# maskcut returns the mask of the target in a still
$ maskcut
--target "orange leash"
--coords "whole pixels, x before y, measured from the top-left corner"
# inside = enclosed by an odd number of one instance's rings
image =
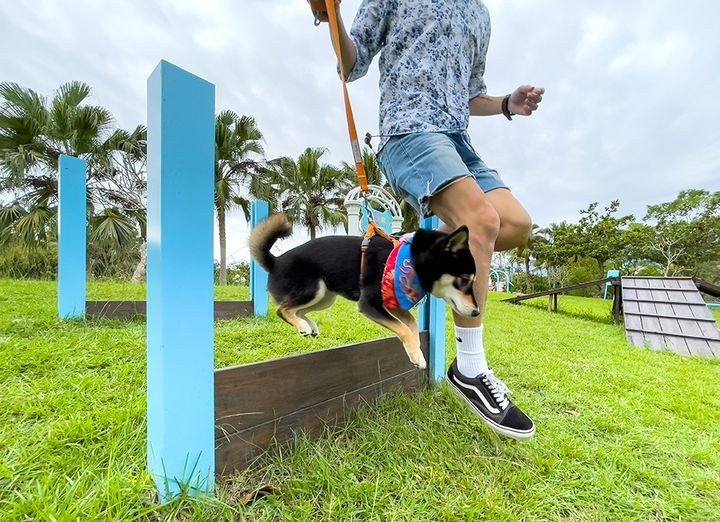
[[[368,228],[364,236],[361,246],[360,277],[364,273],[366,253],[369,247],[370,241],[373,236],[377,235],[391,242],[394,248],[400,241],[389,235],[373,221],[369,220]],[[369,215],[370,211],[368,211]]]
[[[351,105],[345,76],[340,43],[340,34],[337,13],[335,4],[335,0],[325,0],[325,3],[333,41],[337,51],[340,67],[348,129],[354,161],[358,177],[358,182],[361,189],[364,193],[368,191],[368,184],[363,162],[361,150],[359,145],[355,122]]]

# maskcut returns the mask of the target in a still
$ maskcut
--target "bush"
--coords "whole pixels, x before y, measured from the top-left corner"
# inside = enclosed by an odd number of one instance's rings
[[[130,279],[140,259],[140,243],[135,243],[122,247],[90,243],[88,246],[88,253],[87,272],[89,277],[98,278],[105,278],[125,280]]]
[[[519,271],[511,275],[512,287],[512,291],[516,293],[521,293],[526,294],[548,290],[549,288],[548,278],[545,276],[530,273],[529,279],[525,272]]]
[[[227,268],[227,283],[231,285],[249,286],[250,282],[250,266],[248,262],[242,261],[236,263],[228,264]],[[219,280],[219,263],[215,261],[214,268],[214,275],[215,283],[217,284]]]
[[[596,260],[589,258],[582,258],[575,262],[569,263],[570,273],[569,285],[574,285],[593,280],[598,279],[598,266]],[[579,289],[571,291],[569,294],[583,297],[598,297],[602,295],[602,287],[599,285]]]
[[[27,249],[16,245],[10,245],[0,249],[0,277],[4,278],[23,279],[55,279],[57,276],[58,254],[57,243],[47,243],[39,247],[31,249]]]

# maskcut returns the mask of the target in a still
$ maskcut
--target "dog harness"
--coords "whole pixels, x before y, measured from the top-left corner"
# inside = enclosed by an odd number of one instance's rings
[[[421,286],[411,258],[411,247],[414,234],[404,234],[394,247],[386,262],[383,272],[381,289],[384,308],[410,310],[415,306],[427,295]]]

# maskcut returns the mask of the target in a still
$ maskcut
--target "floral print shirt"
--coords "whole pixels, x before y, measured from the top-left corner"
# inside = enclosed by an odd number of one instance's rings
[[[348,81],[357,79],[365,75],[375,55],[380,51],[380,133],[382,137],[379,149],[388,141],[388,136],[418,132],[456,131],[465,130],[469,122],[469,100],[487,91],[483,78],[490,33],[490,20],[488,10],[480,0],[363,0],[351,28],[350,36],[356,47],[357,59]]]

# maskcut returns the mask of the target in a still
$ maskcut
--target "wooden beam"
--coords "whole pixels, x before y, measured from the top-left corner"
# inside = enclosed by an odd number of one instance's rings
[[[427,373],[416,369],[411,365],[399,340],[394,337],[324,350],[274,360],[215,370],[215,426],[217,471],[226,473],[243,468],[272,445],[289,443],[298,431],[317,435],[325,426],[334,424],[345,418],[350,411],[387,393],[400,390],[413,391],[424,387],[427,382]],[[421,338],[423,353],[428,356],[428,333],[423,331]]]

